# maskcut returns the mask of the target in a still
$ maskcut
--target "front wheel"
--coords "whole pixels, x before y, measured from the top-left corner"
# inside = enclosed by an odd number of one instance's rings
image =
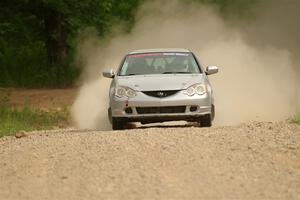
[[[125,129],[126,122],[123,121],[119,119],[112,117],[112,129],[115,130],[121,130]]]
[[[200,120],[200,126],[203,127],[211,127],[212,125],[212,117],[209,113],[208,115],[202,116],[201,115],[199,122]]]

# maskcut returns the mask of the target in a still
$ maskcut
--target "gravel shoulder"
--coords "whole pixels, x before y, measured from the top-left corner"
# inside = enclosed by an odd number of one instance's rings
[[[286,123],[262,123],[256,122],[232,127],[201,128],[195,127],[173,127],[137,129],[122,131],[91,131],[69,130],[35,132],[24,138],[7,137],[0,138],[0,199],[6,200],[15,199],[91,199],[219,199],[300,199],[300,126]]]

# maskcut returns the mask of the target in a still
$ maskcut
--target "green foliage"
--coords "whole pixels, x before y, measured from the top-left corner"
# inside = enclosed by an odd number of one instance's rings
[[[35,87],[42,87],[71,86],[77,78],[80,73],[72,64],[76,47],[76,38],[81,30],[91,26],[96,28],[100,36],[104,36],[109,34],[112,26],[120,21],[127,22],[127,26],[129,30],[134,25],[134,14],[139,4],[146,0],[0,0],[0,86]],[[226,15],[246,13],[249,7],[257,2],[263,0],[184,0],[187,1],[196,1],[209,4],[215,4]],[[54,62],[56,57],[55,52],[60,52],[58,58],[59,62]],[[60,44],[64,45],[60,48]]]
[[[74,49],[76,49],[76,38],[81,29],[91,26],[96,28],[100,36],[108,34],[113,24],[121,20],[133,23],[133,12],[138,4],[138,0],[85,0],[81,1],[77,0],[2,0],[0,3],[0,86],[29,87],[44,87],[71,86],[75,82],[81,72],[72,65],[74,57]],[[50,20],[53,13],[60,13],[63,17],[63,21],[66,37],[67,53],[62,62],[53,64],[49,58],[49,35],[55,41],[59,36],[55,29],[50,31],[45,26],[47,15]]]
[[[3,96],[0,100],[0,137],[6,136],[8,135],[12,135],[19,131],[28,131],[37,130],[50,129],[55,126],[59,126],[62,124],[68,123],[69,116],[69,112],[66,108],[60,111],[51,111],[47,112],[36,108],[30,108],[28,105],[21,109],[18,109],[14,107],[10,107],[8,104],[8,94]]]
[[[3,86],[31,87],[62,86],[68,86],[73,84],[73,82],[77,77],[79,73],[79,69],[73,68],[67,64],[61,66],[49,67],[49,63],[47,61],[47,56],[44,49],[44,44],[41,42],[34,43],[18,47],[14,46],[6,46],[3,51],[0,55],[0,85]]]
[[[290,120],[291,123],[295,123],[300,125],[300,115],[299,115],[297,116],[296,116]]]

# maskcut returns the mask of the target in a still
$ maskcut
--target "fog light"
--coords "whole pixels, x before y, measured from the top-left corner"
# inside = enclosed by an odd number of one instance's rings
[[[133,112],[132,108],[131,107],[127,107],[126,109],[125,107],[125,112],[128,114],[132,114]]]
[[[191,106],[190,109],[191,112],[193,112],[197,111],[198,107],[196,106]]]

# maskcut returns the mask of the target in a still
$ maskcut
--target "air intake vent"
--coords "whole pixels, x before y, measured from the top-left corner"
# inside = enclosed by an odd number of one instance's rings
[[[160,114],[177,113],[185,113],[186,107],[187,106],[170,106],[168,107],[137,107],[136,109],[138,114]]]
[[[143,91],[143,93],[149,96],[153,97],[162,98],[170,96],[175,94],[180,91],[178,90],[168,90],[166,91]]]

